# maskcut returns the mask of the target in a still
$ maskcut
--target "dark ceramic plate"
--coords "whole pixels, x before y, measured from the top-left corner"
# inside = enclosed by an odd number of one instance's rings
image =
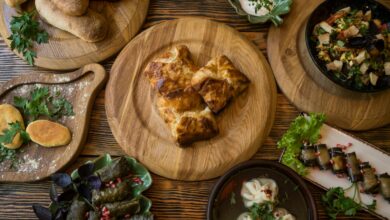
[[[262,160],[254,160],[242,163],[234,167],[218,180],[212,191],[211,195],[208,202],[207,219],[210,220],[236,220],[239,215],[247,210],[244,206],[242,198],[240,195],[241,187],[243,182],[257,177],[267,177],[275,180],[279,188],[279,196],[280,204],[277,206],[285,208],[295,216],[298,220],[317,220],[317,215],[316,206],[311,194],[303,180],[291,169],[277,162]]]
[[[386,82],[379,86],[375,87],[372,86],[367,88],[356,88],[352,83],[343,81],[338,78],[331,72],[327,71],[325,63],[319,59],[316,55],[316,42],[310,40],[314,29],[315,25],[325,20],[332,14],[341,9],[349,6],[353,9],[364,10],[371,9],[372,11],[373,17],[381,20],[386,23],[390,22],[390,9],[379,3],[373,0],[327,0],[318,6],[313,12],[310,16],[306,28],[306,43],[308,47],[310,56],[316,65],[325,76],[335,83],[347,89],[352,90],[358,92],[364,92],[366,93],[382,91],[386,89],[390,88],[390,77]]]

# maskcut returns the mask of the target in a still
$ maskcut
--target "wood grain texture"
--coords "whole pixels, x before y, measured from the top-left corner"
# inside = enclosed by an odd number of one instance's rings
[[[254,43],[265,55],[268,30],[269,24],[259,25],[250,24],[247,20],[235,14],[233,9],[226,0],[150,0],[149,13],[144,24],[143,29],[164,21],[190,15],[197,16],[203,16],[226,24],[238,30]],[[170,180],[153,174],[154,183],[149,191],[145,194],[153,200],[152,212],[156,215],[156,220],[205,220],[208,196],[216,179],[206,181],[192,182]],[[0,184],[0,219],[36,219],[31,207],[32,203],[39,203],[48,206],[50,181],[43,181],[38,183],[28,183]],[[67,170],[69,172],[86,161],[104,153],[109,153],[113,155],[125,155],[113,137],[108,124],[104,106],[105,98],[105,91],[101,91],[97,97],[93,107],[87,141],[80,157]],[[276,143],[287,129],[292,120],[300,113],[282,93],[278,93],[275,121],[269,136],[265,140],[262,146],[252,159],[260,159],[277,160],[280,155],[281,151],[276,148]],[[10,51],[3,41],[0,41],[0,82],[4,82],[12,78],[34,71],[45,71],[39,68],[29,66]],[[355,135],[377,146],[390,153],[390,126],[362,132],[350,132]],[[310,190],[314,196],[321,220],[328,220],[324,208],[320,203],[321,195],[325,192],[314,185],[308,183]],[[372,220],[379,219],[361,210],[354,219],[361,220]],[[110,71],[115,56],[102,63],[107,71]],[[352,219],[347,217],[341,217],[337,219],[343,220]]]
[[[348,130],[366,130],[381,127],[390,123],[390,101],[390,91],[366,94],[349,91],[333,83],[322,74],[312,62],[306,46],[304,33],[306,21],[311,12],[323,1],[319,0],[311,1],[299,0],[295,2],[290,14],[286,17],[285,22],[280,28],[271,27],[268,38],[268,53],[271,65],[276,79],[280,88],[290,101],[299,109],[306,112],[322,112],[326,114],[328,123],[335,125]],[[304,6],[307,10],[299,10]]]
[[[147,13],[149,0],[121,0],[116,2],[100,1],[91,1],[89,7],[103,15],[106,19],[109,27],[107,35],[104,40],[94,43],[86,42],[65,31],[59,29],[46,23],[41,19],[39,19],[44,28],[49,34],[49,43],[40,45],[36,44],[34,46],[38,57],[35,61],[35,65],[40,67],[57,70],[66,70],[79,68],[89,63],[100,62],[115,54],[123,48],[141,28]],[[18,15],[15,9],[8,6],[2,1],[0,5],[0,33],[7,44],[10,45],[10,41],[6,39],[11,35],[9,23],[14,15]],[[22,8],[31,10],[35,9],[34,1],[30,0]],[[22,54],[16,53],[19,57],[23,58]]]
[[[276,105],[276,88],[269,65],[262,54],[244,37],[233,29],[225,25],[205,19],[195,18],[187,18],[162,23],[151,28],[137,36],[120,54],[112,67],[111,74],[106,93],[106,108],[108,120],[117,141],[128,154],[137,158],[153,172],[168,178],[184,180],[202,180],[217,177],[236,164],[252,157],[268,135],[273,122]],[[182,43],[189,48],[196,65],[203,66],[214,57],[221,55],[225,55],[231,59],[234,65],[250,79],[251,83],[247,91],[234,99],[224,111],[217,116],[217,121],[220,132],[218,136],[206,141],[197,142],[188,147],[182,148],[177,145],[171,136],[170,130],[159,115],[156,105],[156,95],[143,72],[146,65],[157,56],[165,52],[171,47]],[[137,59],[133,58],[133,54],[137,54]]]
[[[21,146],[23,151],[18,154],[22,160],[16,168],[10,168],[6,162],[2,163],[0,171],[0,182],[18,182],[39,181],[62,169],[71,162],[77,158],[85,142],[89,123],[89,118],[95,98],[98,92],[103,86],[107,79],[107,75],[103,67],[98,64],[89,64],[74,72],[66,74],[31,74],[22,76],[14,79],[2,85],[0,89],[0,103],[4,103],[13,104],[13,98],[16,96],[29,97],[31,92],[37,85],[49,88],[52,94],[58,91],[64,97],[72,103],[75,115],[70,117],[63,117],[58,121],[70,129],[72,133],[72,140],[68,145],[60,147],[50,148],[39,147],[38,145],[31,142],[25,146]]]

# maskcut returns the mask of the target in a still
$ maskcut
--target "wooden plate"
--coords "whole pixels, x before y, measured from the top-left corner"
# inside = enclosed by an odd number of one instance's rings
[[[242,184],[246,181],[256,178],[271,178],[277,183],[279,191],[278,194],[279,202],[278,207],[287,209],[296,219],[317,220],[318,216],[315,202],[304,180],[290,168],[277,162],[264,160],[251,160],[240,164],[229,170],[225,175],[220,178],[214,186],[208,201],[207,216],[207,220],[236,220],[240,214],[249,210],[245,208],[241,194]]]
[[[43,27],[50,35],[49,43],[40,45],[35,44],[35,49],[38,57],[35,61],[35,65],[41,67],[58,70],[66,70],[79,68],[87,64],[102,61],[116,53],[125,46],[140,29],[146,16],[149,3],[149,0],[120,0],[116,2],[100,1],[91,1],[89,7],[102,14],[106,17],[109,27],[108,34],[104,40],[96,43],[88,43],[76,37],[69,33],[54,27],[40,20]],[[8,47],[11,42],[7,39],[10,35],[10,27],[9,23],[14,15],[17,15],[16,10],[7,6],[3,0],[0,4],[0,32]],[[29,0],[23,7],[23,9],[35,9],[34,0]],[[22,54],[16,54],[23,59]]]
[[[52,93],[58,91],[68,100],[72,103],[75,115],[70,117],[63,117],[59,122],[67,126],[72,131],[72,140],[70,144],[66,146],[54,148],[44,148],[30,142],[27,146],[22,146],[23,152],[19,152],[19,156],[23,159],[17,169],[10,169],[8,162],[3,162],[0,167],[0,182],[18,182],[37,181],[48,177],[52,174],[62,169],[68,164],[75,159],[80,152],[86,139],[90,113],[96,96],[98,92],[104,85],[107,80],[107,75],[103,67],[98,64],[89,64],[74,72],[63,74],[27,74],[14,79],[7,82],[0,87],[0,103],[6,103],[13,104],[13,97],[16,96],[28,97],[30,93],[37,85],[40,86],[48,87]]]
[[[376,169],[376,174],[389,173],[390,175],[390,168],[389,164],[390,160],[390,154],[358,138],[331,126],[324,124],[320,130],[321,138],[319,142],[328,146],[328,148],[335,147],[339,144],[344,145],[353,144],[345,150],[345,153],[355,152],[358,159],[362,162],[369,162],[372,167]],[[345,189],[349,188],[351,186],[351,182],[346,178],[339,178],[329,170],[326,171],[315,168],[308,168],[309,170],[308,174],[303,178],[324,189],[328,189],[334,187],[341,187]],[[382,195],[378,195],[374,197],[362,192],[360,198],[364,204],[371,204],[374,198],[377,204],[375,210],[366,210],[379,217],[386,219],[390,219],[390,203],[384,199]],[[353,197],[354,193],[352,189],[351,189],[346,192],[346,196]]]
[[[106,110],[110,126],[116,139],[125,152],[135,157],[152,171],[165,177],[183,180],[202,180],[217,177],[236,164],[250,158],[258,149],[270,131],[274,118],[276,103],[276,89],[271,70],[266,60],[256,46],[232,28],[222,24],[201,18],[187,18],[162,23],[151,28],[136,37],[120,54],[114,64],[106,91]],[[187,148],[181,148],[175,144],[168,127],[160,117],[155,104],[155,94],[143,73],[145,67],[153,58],[178,44],[183,44],[188,46],[197,65],[202,66],[214,56],[224,54],[228,56],[237,68],[247,75],[252,82],[248,90],[237,98],[217,117],[220,133],[217,137],[207,141],[198,142]]]
[[[310,13],[323,1],[319,0],[308,1],[302,0],[296,0],[290,13],[285,19],[284,24],[279,28],[271,27],[269,32],[267,46],[270,63],[274,72],[275,77],[280,88],[289,100],[299,109],[306,112],[321,112],[326,114],[329,123],[348,130],[366,130],[380,127],[390,123],[390,91],[368,94],[364,94],[348,91],[344,89],[332,82],[320,73],[314,78],[312,75],[316,73],[315,69],[310,68],[310,66],[315,66],[310,57],[303,37],[300,37],[304,31],[304,27]],[[313,65],[305,65],[306,62]]]

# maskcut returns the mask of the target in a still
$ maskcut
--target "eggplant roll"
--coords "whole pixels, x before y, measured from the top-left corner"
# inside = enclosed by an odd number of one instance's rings
[[[103,207],[106,207],[108,210],[110,214],[110,217],[120,217],[124,216],[128,214],[132,215],[137,214],[140,210],[139,200],[137,199],[133,199],[135,200],[127,201],[129,200],[119,202],[109,203],[104,204]]]
[[[107,182],[115,179],[119,177],[121,177],[128,176],[131,172],[131,168],[125,157],[121,157],[113,160],[111,164],[97,171],[97,173],[100,178],[102,182]]]
[[[390,202],[390,175],[387,173],[383,174],[382,173],[379,177],[380,183],[380,191],[383,197],[389,202]]]
[[[347,170],[349,178],[351,182],[357,182],[362,180],[362,175],[359,168],[359,160],[358,160],[355,152],[351,152],[353,153],[348,153],[346,156],[347,166]]]
[[[87,204],[83,201],[82,201],[75,199],[72,203],[70,207],[70,209],[67,215],[66,220],[84,220],[87,212],[88,210],[88,208]]]
[[[118,201],[121,201],[128,198],[131,193],[131,187],[129,182],[125,181],[118,184],[117,184],[115,188],[108,188],[101,190],[93,190],[92,193],[92,203],[95,205],[99,205],[105,203],[110,203]]]
[[[363,176],[363,191],[366,193],[376,193],[378,189],[379,183],[377,176],[375,175],[375,171],[368,162],[363,162],[365,163],[360,164],[360,169]]]
[[[317,160],[315,151],[315,147],[311,145],[304,145],[301,147],[301,151],[300,158],[302,162],[303,162],[305,166],[308,166],[312,167],[316,165],[316,160]]]
[[[346,173],[345,172],[346,168],[345,155],[341,148],[336,147],[329,149],[330,153],[330,157],[331,159],[332,169],[333,173],[338,174]]]
[[[324,144],[318,144],[320,145],[316,145],[316,149],[317,163],[319,166],[321,170],[325,170],[330,169],[331,166],[329,153],[326,145]]]

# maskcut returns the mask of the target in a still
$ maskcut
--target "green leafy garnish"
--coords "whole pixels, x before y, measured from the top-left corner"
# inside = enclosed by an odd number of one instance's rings
[[[6,129],[2,131],[2,135],[0,135],[0,163],[6,160],[10,160],[11,162],[11,167],[16,167],[19,161],[16,156],[18,150],[16,149],[9,149],[4,146],[4,145],[12,143],[12,142],[17,134],[21,134],[20,135],[23,141],[23,143],[27,143],[30,139],[29,135],[25,131],[22,127],[20,123],[21,122],[14,122],[9,124],[9,128]]]
[[[35,121],[38,117],[43,116],[49,117],[51,119],[57,119],[63,116],[69,116],[74,115],[73,108],[72,104],[63,97],[60,97],[60,93],[56,93],[55,95],[51,95],[48,88],[44,87],[34,89],[31,93],[31,99],[29,99],[17,96],[14,97],[14,105],[22,110],[24,115],[29,117],[30,121]]]
[[[274,204],[270,202],[266,202],[259,204],[255,203],[250,209],[250,214],[252,219],[271,220],[275,220],[275,216],[274,218],[273,213]]]
[[[33,50],[33,42],[37,42],[38,44],[47,43],[48,41],[48,33],[44,30],[39,27],[40,23],[35,20],[35,12],[23,12],[23,14],[19,16],[13,16],[13,17],[10,23],[10,28],[12,33],[8,40],[11,40],[11,49],[13,50],[15,49],[24,56],[25,60],[31,65],[34,65],[34,58],[37,58],[36,54]]]
[[[360,199],[358,204],[355,200],[356,196],[360,198],[359,193],[358,187],[355,182],[352,186],[355,191],[353,198],[346,197],[344,188],[338,187],[329,189],[326,194],[322,195],[322,202],[326,209],[327,214],[331,219],[335,219],[340,214],[347,216],[355,216],[357,212],[363,208],[363,206],[367,207],[368,209],[373,210],[376,208],[376,200],[373,200],[373,203],[368,205],[361,203]]]
[[[306,175],[307,171],[305,166],[298,158],[302,144],[305,143],[316,143],[320,136],[320,130],[322,126],[325,121],[325,115],[312,113],[307,117],[302,115],[297,117],[292,123],[289,128],[278,143],[278,148],[286,149],[282,157],[282,163],[288,166],[294,170],[301,175]]]

